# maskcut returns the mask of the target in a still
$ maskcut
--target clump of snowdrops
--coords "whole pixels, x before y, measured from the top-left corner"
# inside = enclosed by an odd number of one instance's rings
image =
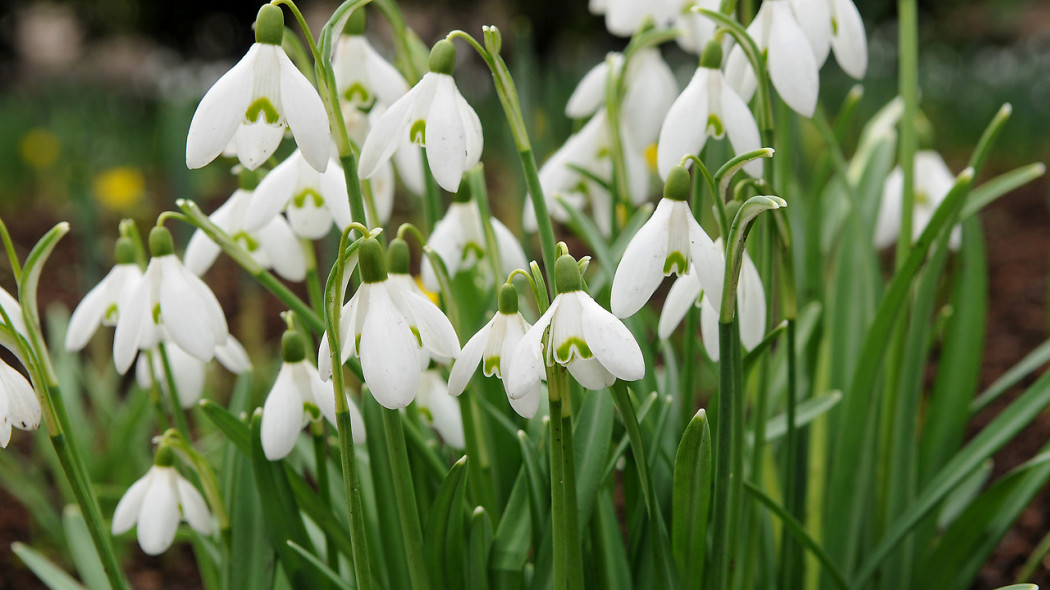
[[[118,374],[135,371],[137,385],[121,396],[111,368],[86,408],[72,355],[47,349],[35,298],[44,263],[69,226],[58,224],[21,262],[3,231],[19,297],[0,292],[0,339],[27,373],[0,364],[0,435],[43,425],[75,504],[56,525],[45,503],[37,518],[66,538],[81,583],[26,544],[15,550],[51,588],[128,588],[119,557],[134,541],[151,556],[189,541],[206,588],[907,588],[966,588],[1010,525],[1050,477],[1046,452],[992,482],[989,458],[1050,403],[1050,377],[1039,378],[971,439],[964,437],[971,417],[1050,358],[1042,346],[984,393],[977,390],[987,304],[987,262],[977,213],[990,202],[1044,172],[1037,163],[982,182],[981,169],[1011,110],[977,114],[990,120],[966,168],[953,173],[935,151],[920,150],[915,0],[900,0],[900,95],[867,121],[856,121],[860,84],[837,105],[820,96],[819,71],[832,53],[845,73],[863,82],[868,60],[864,23],[850,0],[712,1],[590,2],[625,46],[586,73],[564,109],[579,129],[551,154],[535,154],[498,28],[451,32],[428,49],[406,25],[393,0],[347,0],[315,36],[291,0],[261,6],[252,47],[203,97],[188,128],[187,167],[233,166],[239,188],[210,215],[185,198],[144,235],[130,219],[120,224],[113,270],[85,296],[68,321],[62,349],[79,352],[112,327],[112,361]],[[285,308],[278,358],[250,358],[203,276],[219,256],[228,256]],[[482,127],[509,125],[521,167],[517,192],[489,195]],[[479,59],[489,70],[506,120],[482,120],[456,87],[456,63]],[[108,437],[112,448],[153,462],[125,491],[92,477],[92,442]],[[384,57],[369,42],[366,12],[392,29],[396,54]],[[234,389],[205,397],[206,367],[214,360],[237,376]],[[521,199],[523,234],[492,214],[494,199]],[[683,88],[663,57],[676,43],[696,64]],[[170,224],[188,224],[197,230],[183,249],[172,239]],[[410,222],[391,222],[395,197],[410,204]],[[798,129],[817,131],[819,148],[797,137]],[[284,22],[290,16],[305,39],[305,52]],[[282,162],[274,157],[283,143],[295,147]]]

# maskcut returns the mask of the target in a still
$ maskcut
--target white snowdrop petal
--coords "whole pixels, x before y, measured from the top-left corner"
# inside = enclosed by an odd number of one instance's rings
[[[517,346],[525,334],[531,327],[524,319],[519,312],[507,318],[504,327],[503,339],[499,351],[500,360],[498,369],[501,379],[505,380]]]
[[[203,275],[214,263],[222,249],[216,244],[201,230],[195,231],[187,245],[184,255],[184,263],[189,271],[199,276]]]
[[[11,424],[7,420],[6,418],[0,418],[0,448],[6,448],[10,441],[12,430]],[[1,407],[0,411],[2,411]]]
[[[479,162],[483,149],[483,134],[480,119],[477,114],[461,94],[453,83],[456,110],[462,122],[466,144],[466,154],[461,168],[465,172],[471,169]]]
[[[263,449],[267,459],[273,461],[281,459],[290,453],[303,426],[304,416],[303,399],[293,378],[291,365],[284,362],[264,404],[260,436]]]
[[[414,398],[418,389],[420,374],[416,362],[422,353],[405,317],[396,309],[385,287],[376,283],[372,289],[361,335],[360,356],[363,375],[366,383],[377,401],[386,408],[395,409],[406,407]]]
[[[149,488],[153,471],[152,469],[131,485],[119,501],[113,514],[111,531],[116,536],[129,530],[135,525],[142,508],[143,501]]]
[[[831,22],[832,18],[828,0],[790,0],[794,15],[800,27],[808,41],[815,57],[815,62],[818,68],[825,62],[830,51],[832,32]]]
[[[867,67],[867,40],[863,22],[861,16],[852,0],[832,0],[834,4],[834,9],[837,19],[837,31],[830,41],[838,62],[844,71],[855,79],[861,79],[865,76]]]
[[[200,492],[186,480],[175,473],[175,484],[181,509],[185,520],[198,533],[208,535],[211,531],[211,517],[206,503]]]
[[[531,388],[527,393],[518,399],[508,398],[510,404],[514,411],[524,418],[531,419],[536,415],[542,395],[542,385],[537,383],[535,387]]]
[[[296,370],[300,374],[298,379],[300,387],[305,386],[305,392],[309,397],[309,401],[318,407],[323,417],[333,426],[337,426],[337,419],[333,386],[322,381],[318,372],[310,363],[304,360],[297,364]]]
[[[321,335],[322,337],[319,346],[317,360],[318,373],[322,380],[326,382],[331,379],[333,371],[330,346],[327,337],[327,333]]]
[[[658,139],[657,160],[659,175],[665,179],[672,168],[677,165],[683,156],[700,152],[706,140],[706,131],[709,108],[706,86],[710,71],[706,68],[698,68],[691,81],[670,107],[665,118]]]
[[[161,320],[174,342],[185,351],[199,360],[206,362],[213,358],[216,343],[224,340],[228,334],[224,318],[220,310],[218,314],[222,325],[218,325],[212,308],[218,308],[218,304],[210,290],[199,278],[182,268],[181,263],[170,254],[164,262],[164,271],[161,275],[160,296]]]
[[[275,272],[288,281],[297,282],[304,280],[306,275],[306,262],[303,249],[287,221],[278,216],[273,218],[269,223],[258,231],[259,243],[269,259]]]
[[[673,72],[663,59],[658,49],[648,48],[639,51],[634,60],[628,68],[627,79],[628,87],[623,100],[622,111],[624,115],[624,123],[637,148],[644,149],[657,140],[658,133],[671,105],[678,95],[678,89]]]
[[[541,380],[545,377],[545,363],[543,357],[543,346],[541,340],[544,332],[550,324],[554,313],[560,305],[561,301],[557,296],[549,308],[521,338],[511,356],[509,367],[504,373],[504,382],[508,397],[512,399],[519,399],[527,395],[540,385]]]
[[[718,362],[720,357],[719,328],[719,313],[711,304],[706,294],[701,300],[700,322],[702,341],[710,359],[714,362]]]
[[[429,352],[439,357],[452,358],[456,356],[460,350],[458,337],[451,323],[441,310],[427,298],[414,292],[408,291],[402,291],[391,295],[398,310],[411,320],[418,331],[424,348]]]
[[[22,314],[22,310],[16,298],[14,297],[4,289],[0,287],[0,305],[5,311],[11,320],[13,329],[22,334],[27,333]]]
[[[735,45],[730,51],[726,63],[724,76],[726,84],[733,88],[745,103],[750,101],[757,88],[757,79],[753,69],[744,51],[739,45]]]
[[[38,428],[41,420],[41,408],[38,400],[30,384],[22,374],[2,361],[0,361],[0,386],[3,390],[0,395],[7,397],[7,410],[1,414],[8,423],[23,430],[30,430]]]
[[[525,270],[529,268],[528,261],[522,248],[521,241],[517,236],[495,217],[491,217],[492,226],[500,256],[502,269],[504,277],[495,277],[497,281],[509,275],[515,270],[520,269]]]
[[[630,330],[614,315],[605,310],[592,299],[581,292],[583,334],[594,357],[608,372],[625,381],[633,381],[643,378],[645,371],[645,363],[639,346]]]
[[[409,90],[408,84],[396,68],[385,59],[371,46],[366,37],[361,36],[364,46],[365,59],[364,64],[377,100],[385,104],[392,104]]]
[[[424,78],[396,102],[389,107],[372,125],[361,149],[359,164],[359,174],[361,178],[368,178],[376,172],[380,164],[388,160],[401,144],[402,140],[406,140],[412,124],[412,118],[417,110],[415,102],[428,99],[432,91],[431,85],[433,81],[427,78],[428,73]]]
[[[151,276],[156,274],[156,269],[151,267],[157,262],[151,261],[145,276],[134,290],[123,308],[115,331],[113,349],[114,362],[117,370],[121,375],[126,373],[139,350],[140,342],[144,340],[142,332],[153,328],[150,305],[152,297],[149,297]]]
[[[184,408],[190,408],[199,400],[203,393],[205,377],[205,366],[203,362],[190,355],[174,343],[170,343],[165,347],[180,404]],[[161,365],[157,373],[159,379],[164,373],[163,362],[159,355],[155,355]],[[165,380],[165,390],[167,389]]]
[[[745,253],[740,275],[737,296],[737,309],[741,342],[746,350],[751,350],[761,342],[766,332],[766,303],[762,281],[757,269],[749,256]]]
[[[300,166],[305,164],[300,151],[296,150],[263,178],[253,192],[251,203],[243,222],[244,228],[249,231],[254,231],[264,226],[280,212],[292,197],[300,178],[299,170]]]
[[[598,110],[604,103],[606,81],[608,74],[608,64],[604,59],[585,74],[568,99],[565,109],[566,117],[581,119],[589,116]]]
[[[611,289],[610,304],[613,313],[619,317],[629,317],[638,311],[650,298],[665,277],[664,268],[665,260],[668,254],[668,229],[670,216],[673,210],[672,203],[662,198],[651,218],[641,227],[628,244],[615,273]]]
[[[71,315],[67,330],[65,341],[65,348],[69,351],[77,351],[83,349],[99,327],[108,307],[112,303],[109,299],[109,288],[113,269],[103,280],[86,294]]]
[[[433,421],[434,428],[446,444],[457,449],[465,449],[465,437],[460,409],[458,400],[450,396],[444,387],[444,383],[439,383],[431,391],[428,397],[428,405]]]
[[[448,384],[448,394],[452,396],[459,396],[463,391],[480,364],[492,330],[494,318],[469,339],[457,356],[449,375]]]
[[[188,168],[193,169],[200,168],[214,160],[230,142],[245,116],[251,94],[254,64],[259,50],[258,44],[254,44],[240,61],[217,81],[205,95],[198,106],[191,121],[187,137],[186,154],[186,163]]]
[[[818,69],[816,60],[803,32],[793,17],[789,6],[775,3],[770,10],[774,10],[769,36],[768,65],[769,74],[774,86],[781,97],[793,110],[805,117],[812,117],[816,106],[819,89]]]
[[[874,241],[877,248],[885,248],[895,243],[900,230],[901,211],[903,196],[903,172],[899,166],[893,169],[886,178],[884,185],[878,214],[875,227]]]
[[[720,310],[725,274],[725,260],[721,247],[712,242],[710,238],[694,219],[690,219],[691,258],[695,271],[704,291],[711,296],[711,302],[716,311]]]
[[[280,90],[283,115],[286,119],[297,144],[305,159],[313,168],[323,173],[328,165],[331,148],[331,140],[328,117],[321,99],[316,90],[291,61],[282,48],[276,51],[280,74]]]
[[[333,160],[324,174],[320,175],[321,193],[324,198],[325,204],[332,218],[340,230],[344,229],[352,222],[352,218],[347,195],[347,187],[344,170],[338,162]],[[381,174],[385,166],[381,165],[378,172],[373,175],[373,186],[377,174]]]
[[[175,488],[173,468],[153,467],[154,473],[142,504],[138,519],[138,530],[137,534],[140,546],[144,552],[150,555],[159,555],[170,547],[174,539],[180,517]]]
[[[249,169],[254,170],[267,161],[276,151],[284,137],[285,126],[283,123],[269,124],[263,119],[259,122],[241,124],[236,133],[237,156],[240,163]]]
[[[435,74],[437,87],[434,93],[432,102],[426,116],[425,144],[428,163],[437,184],[447,191],[454,193],[458,190],[464,170],[464,163],[468,154],[466,135],[462,118],[457,115],[456,91],[454,80],[448,74]]]
[[[672,285],[667,294],[660,316],[658,326],[658,335],[660,339],[668,339],[675,329],[681,322],[690,308],[698,301],[701,291],[700,282],[696,275],[695,266],[690,272],[678,278]]]
[[[610,386],[615,382],[616,377],[602,366],[602,365],[596,358],[582,359],[578,358],[566,365],[572,377],[582,386],[587,389],[594,390],[600,390]]]

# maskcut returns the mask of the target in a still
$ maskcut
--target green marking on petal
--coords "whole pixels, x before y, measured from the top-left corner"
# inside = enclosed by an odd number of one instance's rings
[[[831,19],[832,33],[833,37],[838,35],[839,25],[836,18],[832,17],[834,18]]]
[[[244,231],[240,231],[232,236],[233,240],[238,243],[248,251],[251,252],[255,252],[260,246],[257,240]]]
[[[483,247],[475,242],[470,241],[466,243],[464,247],[462,258],[465,261],[470,253],[473,252],[478,259],[484,258],[485,254]]]
[[[293,196],[293,206],[297,208],[303,208],[306,204],[307,198],[311,199],[315,208],[321,208],[324,204],[324,199],[314,188],[307,188]]]
[[[688,262],[685,256],[681,252],[673,251],[668,254],[665,260],[663,271],[665,275],[671,274],[673,268],[674,273],[680,276],[686,273],[688,269]]]
[[[587,359],[592,358],[593,354],[584,340],[580,338],[573,336],[564,341],[556,348],[555,355],[555,359],[560,363],[567,363],[573,359],[574,350],[579,359]]]
[[[720,137],[724,134],[724,125],[718,116],[713,113],[709,115],[706,129],[711,136]]]
[[[356,334],[355,337],[354,344],[355,356],[360,349],[361,334]]]
[[[491,356],[483,359],[483,371],[485,375],[490,376],[494,375],[500,378],[502,378],[500,370],[500,356]]]
[[[347,88],[343,95],[346,100],[352,103],[356,101],[365,106],[371,105],[374,100],[367,88],[358,82],[356,82]]]
[[[309,414],[311,421],[319,421],[322,416],[319,408],[314,404],[310,402],[304,402],[303,407],[304,411]]]
[[[116,303],[112,303],[107,308],[104,313],[103,317],[105,322],[116,322],[118,319],[118,308]]]
[[[434,421],[432,411],[431,413],[430,408],[423,406],[419,406],[418,410],[424,418],[426,422],[431,423]]]
[[[421,146],[425,146],[425,138],[426,122],[422,119],[417,120],[411,125],[409,133],[411,142]]]
[[[919,190],[915,190],[914,196],[916,204],[920,204],[927,205],[931,203],[930,195],[925,191]]]
[[[273,125],[279,123],[280,117],[276,109],[267,97],[260,97],[250,104],[245,113],[246,122],[253,123],[258,121],[260,114],[264,115],[266,123]]]
[[[421,349],[423,346],[422,342],[420,333],[418,329],[414,326],[410,326],[410,330],[415,337],[418,345]]]
[[[158,325],[160,324],[161,310],[159,303],[156,303],[152,311],[152,318],[154,323]]]
[[[610,151],[607,147],[603,146],[598,150],[596,155],[599,159],[604,158],[610,155]]]

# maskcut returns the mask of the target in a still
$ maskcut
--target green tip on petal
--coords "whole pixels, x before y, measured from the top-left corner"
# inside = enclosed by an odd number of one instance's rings
[[[156,257],[170,255],[174,253],[174,249],[173,240],[169,230],[161,226],[156,226],[150,232],[148,240],[151,256]]]
[[[410,272],[409,268],[410,264],[410,251],[407,242],[400,238],[395,238],[390,243],[387,250],[387,267],[391,273],[406,274]]]
[[[363,240],[359,250],[359,263],[362,279],[364,283],[377,283],[387,280],[387,274],[385,257],[382,245],[374,238],[369,237]]]
[[[305,346],[302,338],[295,330],[286,330],[282,336],[281,343],[282,357],[285,363],[296,363],[305,360]]]
[[[564,293],[581,290],[582,288],[582,279],[577,261],[570,254],[564,254],[558,258],[555,264],[555,282],[557,293]]]
[[[242,167],[238,174],[238,184],[239,188],[249,191],[254,191],[257,187],[261,179],[259,172]]]
[[[689,173],[683,165],[676,165],[670,171],[666,179],[663,195],[665,199],[680,201],[688,201],[691,193],[691,178]]]
[[[498,308],[500,313],[507,314],[514,314],[518,312],[518,294],[514,284],[506,283],[500,287],[498,298]]]
[[[358,36],[364,34],[366,21],[366,14],[363,6],[353,11],[344,26],[343,33],[347,35],[354,35]]]
[[[156,450],[154,461],[154,465],[160,467],[173,467],[175,457],[173,450],[166,444],[162,443]]]
[[[278,6],[271,4],[265,4],[260,9],[258,13],[255,25],[255,34],[256,42],[280,46],[283,40],[284,28],[284,17],[282,9]]]
[[[136,262],[136,250],[133,241],[127,237],[121,237],[116,241],[115,250],[115,258],[117,264],[131,264]]]
[[[431,50],[429,58],[429,68],[431,72],[451,75],[454,70],[456,55],[456,49],[453,43],[445,39],[437,42]]]
[[[721,44],[717,40],[713,39],[707,42],[701,55],[700,63],[700,67],[711,69],[720,69],[723,56],[723,52]]]

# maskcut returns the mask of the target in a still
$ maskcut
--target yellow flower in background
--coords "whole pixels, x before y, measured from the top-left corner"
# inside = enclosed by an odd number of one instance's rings
[[[32,167],[38,170],[44,170],[50,168],[57,160],[61,151],[61,143],[55,134],[45,128],[33,128],[22,136],[19,147],[22,159]]]
[[[143,174],[139,169],[128,166],[120,166],[107,169],[96,176],[93,182],[93,191],[98,202],[108,209],[119,212],[123,212],[132,208],[141,201],[145,191],[145,179]]]

